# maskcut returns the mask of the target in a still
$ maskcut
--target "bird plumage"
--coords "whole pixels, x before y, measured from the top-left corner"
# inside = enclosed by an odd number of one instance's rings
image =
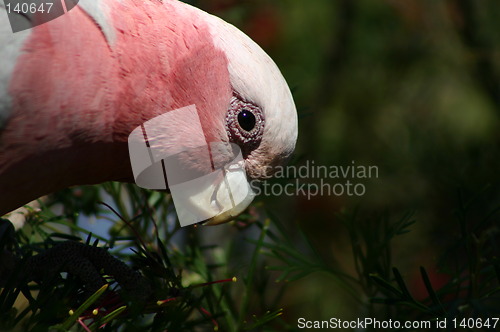
[[[270,167],[283,162],[293,151],[297,135],[297,117],[292,97],[287,85],[276,65],[258,45],[236,28],[218,18],[176,0],[155,1],[117,0],[80,0],[76,7],[52,21],[15,34],[8,30],[7,19],[0,18],[0,56],[7,65],[0,73],[0,120],[4,119],[0,134],[0,215],[42,195],[73,185],[99,183],[112,180],[133,182],[126,140],[132,130],[146,121],[169,111],[196,104],[206,142],[229,141],[238,135],[241,128],[227,127],[227,113],[231,105],[254,105],[266,122],[258,142],[237,141],[244,151],[247,174],[256,178],[268,175]],[[165,131],[174,130],[179,134],[168,142],[171,146],[188,143],[193,130],[187,122]]]

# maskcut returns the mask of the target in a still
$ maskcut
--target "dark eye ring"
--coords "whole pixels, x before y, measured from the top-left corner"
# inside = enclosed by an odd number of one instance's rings
[[[242,109],[238,114],[238,122],[240,127],[244,130],[248,132],[252,131],[255,127],[257,121],[255,116],[251,110],[247,109]]]
[[[226,125],[229,141],[238,144],[241,148],[244,155],[250,154],[253,150],[259,146],[263,135],[265,123],[264,113],[260,107],[251,102],[245,100],[238,94],[234,92],[226,117]]]

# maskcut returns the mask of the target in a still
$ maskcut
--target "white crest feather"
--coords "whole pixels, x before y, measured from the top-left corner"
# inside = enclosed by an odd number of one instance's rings
[[[242,32],[232,25],[214,16],[210,15],[207,19],[216,46],[225,52],[229,62],[228,67],[232,86],[245,99],[253,102],[262,107],[266,120],[266,124],[261,145],[270,153],[287,157],[294,150],[298,132],[298,122],[296,108],[288,85],[274,61],[252,40]]]
[[[110,23],[109,16],[110,18],[110,8],[107,4],[108,1],[96,0],[79,0],[78,5],[80,7],[93,19],[100,28],[107,40],[111,45],[115,42],[116,38],[114,27]],[[118,0],[114,0],[114,2],[121,2]]]

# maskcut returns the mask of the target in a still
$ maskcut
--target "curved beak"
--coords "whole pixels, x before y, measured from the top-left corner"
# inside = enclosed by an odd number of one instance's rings
[[[238,204],[232,205],[230,209],[226,210],[202,223],[202,225],[207,226],[213,226],[225,223],[230,221],[234,219],[242,213],[250,204],[253,200],[255,196],[252,191],[249,191],[249,194],[245,195],[244,197]],[[243,186],[247,185],[247,183],[240,184]],[[225,204],[232,204],[230,201]]]
[[[205,226],[212,226],[217,225],[231,221],[243,212],[250,204],[254,200],[255,195],[240,164],[236,163],[212,173],[204,179],[198,178],[196,182],[188,185],[183,184],[182,193],[173,193],[174,203],[182,226],[196,223],[200,223]],[[189,192],[185,191],[188,187],[195,189]],[[174,185],[173,191],[177,191]],[[181,194],[183,198],[179,199]]]
[[[211,226],[221,224],[232,220],[244,211],[254,199],[255,195],[247,178],[241,153],[229,163],[209,173],[191,180],[169,186],[177,213],[181,226],[185,226],[200,223],[204,225]]]

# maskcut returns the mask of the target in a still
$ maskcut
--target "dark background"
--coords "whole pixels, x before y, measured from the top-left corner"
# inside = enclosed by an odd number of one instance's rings
[[[408,233],[391,240],[391,265],[398,268],[414,297],[422,299],[428,296],[419,270],[421,266],[426,269],[434,286],[439,288],[458,276],[465,275],[464,266],[470,267],[464,234],[474,234],[477,254],[474,266],[498,254],[499,215],[495,213],[500,205],[499,161],[500,123],[500,2],[465,0],[434,1],[416,0],[337,0],[281,0],[273,1],[199,0],[191,3],[231,22],[247,33],[267,51],[279,66],[293,91],[299,114],[299,138],[294,165],[302,165],[309,159],[320,165],[377,165],[380,178],[363,181],[368,192],[362,197],[334,196],[326,197],[260,198],[291,232],[300,227],[324,261],[332,263],[348,273],[357,275],[348,223],[357,223],[354,228],[378,234],[381,220],[397,220],[409,212],[415,222]],[[358,317],[363,312],[359,304],[326,274],[312,273],[290,285],[283,301],[292,325],[298,317],[325,319],[332,317]],[[368,267],[366,273],[380,272]]]

